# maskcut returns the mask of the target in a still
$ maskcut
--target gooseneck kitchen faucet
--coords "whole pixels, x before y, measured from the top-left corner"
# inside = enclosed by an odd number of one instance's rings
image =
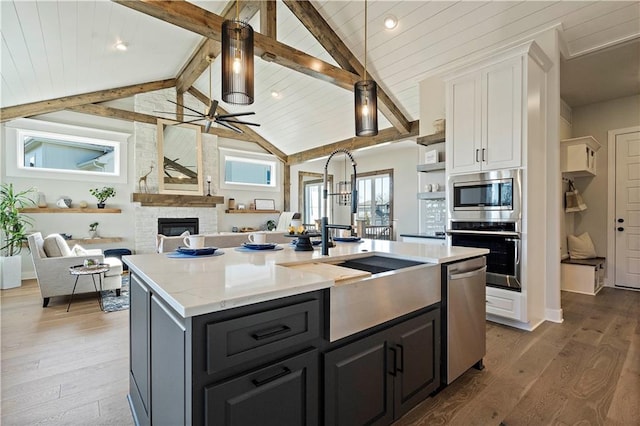
[[[358,203],[356,184],[356,166],[357,164],[352,155],[347,149],[337,149],[330,154],[324,166],[323,191],[323,199],[324,203],[322,207],[323,211],[321,222],[322,255],[328,255],[329,243],[329,229],[339,229],[352,230],[352,225],[346,225],[328,224],[328,198],[329,194],[327,186],[328,178],[328,166],[333,156],[339,153],[343,153],[350,158],[353,169],[353,174],[351,200],[351,210],[352,214],[357,214],[357,201]]]

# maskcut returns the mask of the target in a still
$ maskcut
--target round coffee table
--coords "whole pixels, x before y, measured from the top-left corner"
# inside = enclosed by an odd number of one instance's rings
[[[98,293],[98,299],[99,305],[101,310],[104,310],[102,299],[102,273],[106,272],[110,269],[108,264],[98,264],[90,266],[79,265],[73,266],[69,268],[70,275],[75,275],[75,282],[67,309],[67,312],[69,312],[70,306],[74,295],[78,280],[81,275],[90,275],[97,293]],[[96,285],[95,278],[97,274],[99,279],[99,283],[100,291]]]

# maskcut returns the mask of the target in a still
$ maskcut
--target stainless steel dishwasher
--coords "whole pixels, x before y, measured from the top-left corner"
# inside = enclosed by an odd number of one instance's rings
[[[446,266],[447,341],[446,352],[447,365],[446,374],[446,384],[450,384],[472,366],[483,369],[482,360],[486,352],[486,260],[485,256],[451,264]]]

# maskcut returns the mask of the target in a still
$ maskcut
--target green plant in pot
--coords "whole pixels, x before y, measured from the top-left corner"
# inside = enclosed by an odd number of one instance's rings
[[[20,209],[26,207],[35,205],[34,200],[29,195],[37,191],[33,188],[22,191],[16,191],[12,183],[8,184],[2,184],[0,187],[0,261],[2,268],[0,287],[4,289],[21,286],[21,258],[20,253],[27,238],[27,228],[32,225],[31,218],[21,213]]]
[[[94,188],[90,189],[90,193],[98,200],[97,207],[100,209],[105,208],[105,201],[109,198],[114,197],[116,194],[114,187],[104,187],[102,188]]]

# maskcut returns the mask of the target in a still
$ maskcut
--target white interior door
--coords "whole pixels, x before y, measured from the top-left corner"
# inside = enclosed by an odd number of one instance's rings
[[[640,289],[640,131],[616,135],[616,194],[615,271],[615,285]]]

